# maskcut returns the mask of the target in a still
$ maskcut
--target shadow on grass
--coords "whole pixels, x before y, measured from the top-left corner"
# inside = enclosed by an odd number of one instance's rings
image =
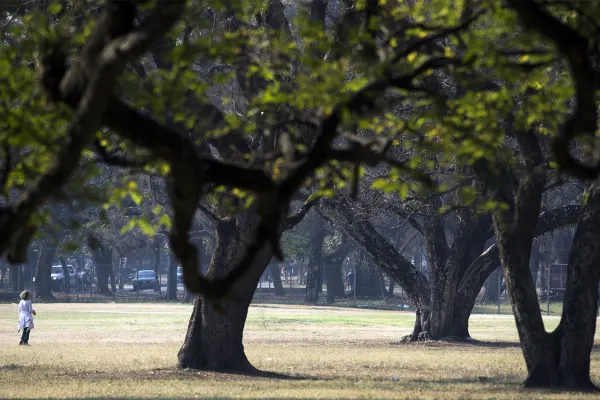
[[[466,346],[480,347],[491,348],[503,349],[512,348],[520,348],[520,342],[512,341],[482,341],[475,339],[466,339],[462,340],[451,338],[437,340],[435,343],[446,344],[454,344]],[[591,351],[600,351],[600,344],[594,344]]]
[[[180,377],[199,378],[208,378],[220,380],[234,380],[240,378],[258,378],[293,381],[305,380],[312,381],[325,381],[333,379],[309,375],[293,375],[276,372],[259,370],[259,369],[236,371],[217,371],[209,370],[187,369],[170,368],[168,369],[160,369],[149,371],[148,374],[154,378],[162,376],[177,375]]]

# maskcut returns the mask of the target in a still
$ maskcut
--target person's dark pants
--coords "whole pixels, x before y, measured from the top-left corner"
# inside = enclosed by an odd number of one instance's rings
[[[23,329],[20,344],[28,344],[29,337],[30,333],[30,329],[26,327],[24,328]]]

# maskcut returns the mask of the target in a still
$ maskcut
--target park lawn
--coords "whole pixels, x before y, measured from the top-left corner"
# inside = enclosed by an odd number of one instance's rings
[[[260,304],[251,307],[245,338],[246,348],[250,361],[260,369],[289,375],[288,380],[180,370],[175,369],[176,354],[181,344],[191,310],[191,305],[147,304],[97,304],[37,304],[36,326],[31,335],[31,347],[17,346],[16,305],[0,305],[0,398],[238,398],[271,399],[280,398],[301,399],[316,398],[341,399],[362,398],[397,399],[486,398],[559,399],[592,398],[592,395],[518,389],[525,375],[524,361],[517,345],[513,318],[509,315],[474,315],[471,319],[471,333],[475,338],[495,342],[487,346],[436,342],[427,346],[399,343],[397,339],[411,331],[414,315],[410,313],[329,307],[314,307]],[[593,378],[600,382],[600,353],[594,352],[592,362]],[[549,328],[556,326],[559,318],[550,316],[545,320]]]

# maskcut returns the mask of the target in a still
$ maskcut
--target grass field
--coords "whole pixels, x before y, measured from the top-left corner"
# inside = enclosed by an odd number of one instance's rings
[[[586,394],[527,391],[518,388],[525,375],[524,363],[516,341],[516,332],[511,315],[474,315],[471,319],[471,333],[477,339],[495,342],[486,346],[435,342],[428,346],[398,343],[399,337],[410,332],[414,316],[409,313],[341,308],[261,304],[251,307],[245,338],[246,349],[251,362],[260,369],[287,374],[291,379],[272,379],[202,372],[180,371],[175,368],[176,355],[184,335],[191,309],[191,305],[145,304],[37,304],[36,326],[31,335],[31,347],[17,346],[16,305],[0,305],[0,398],[242,398],[265,399],[288,398],[296,399],[321,398],[349,399],[355,398],[406,399],[478,398],[567,399],[595,397]],[[600,382],[600,355],[594,352],[592,363],[594,379]],[[553,328],[559,320],[551,316],[546,319],[547,328]]]

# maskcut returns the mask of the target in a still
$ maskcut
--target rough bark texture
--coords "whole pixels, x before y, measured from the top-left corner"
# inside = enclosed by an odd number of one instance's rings
[[[525,382],[526,387],[547,387],[585,390],[596,389],[590,378],[590,359],[596,327],[596,322],[598,307],[598,285],[600,274],[600,246],[596,235],[600,229],[600,185],[596,181],[590,189],[587,202],[580,215],[567,270],[567,282],[562,316],[558,328],[553,333],[540,332],[540,326],[531,326],[517,317],[517,326],[525,336],[522,340],[522,346],[528,370],[528,376]],[[514,308],[523,308],[521,296],[511,296],[517,304]],[[509,292],[515,289],[509,288]]]
[[[223,299],[216,303],[208,301],[202,296],[197,297],[184,344],[178,354],[178,367],[197,369],[221,371],[250,372],[255,371],[244,353],[243,340],[243,331],[248,309],[259,280],[271,260],[272,252],[266,245],[260,252],[255,261],[247,271],[245,277],[233,288],[237,300]],[[222,221],[217,224],[217,242],[212,261],[207,272],[209,278],[226,275],[229,270],[235,266],[241,255],[240,249],[247,238],[253,231],[258,221],[250,210],[247,214],[239,215],[228,221]]]
[[[166,299],[169,301],[177,301],[177,271],[178,263],[176,258],[171,252],[169,259],[168,277]]]
[[[51,272],[52,266],[57,250],[57,246],[55,243],[48,241],[44,241],[41,246],[41,250],[37,261],[34,291],[35,298],[39,300],[54,300],[54,297],[52,293],[51,280]]]
[[[586,389],[594,387],[590,379],[590,354],[592,349],[596,327],[596,318],[598,310],[598,287],[600,275],[600,244],[598,240],[598,232],[600,232],[600,185],[597,181],[590,189],[587,202],[580,216],[570,255],[567,276],[567,284],[561,321],[556,336],[560,333],[560,357],[558,364],[561,379],[558,383],[569,388],[581,388]]]
[[[502,200],[509,204],[509,209],[505,211],[498,211],[494,213],[494,222],[500,255],[504,271],[507,290],[510,297],[523,352],[529,373],[538,368],[539,362],[548,356],[547,336],[542,319],[535,286],[529,268],[530,255],[545,182],[544,176],[540,173],[533,172],[520,181],[519,189],[514,199],[507,198]]]

